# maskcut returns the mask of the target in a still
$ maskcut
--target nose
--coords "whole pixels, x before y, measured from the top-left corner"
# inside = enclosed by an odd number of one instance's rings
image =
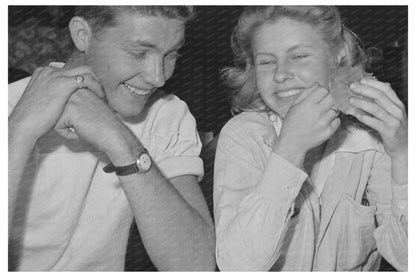
[[[163,59],[161,59],[156,57],[150,61],[147,65],[144,76],[144,81],[153,86],[154,87],[162,87],[165,83],[166,82],[164,65]]]
[[[292,71],[291,66],[285,62],[282,62],[277,64],[274,75],[274,81],[278,83],[283,83],[288,80],[293,79],[294,75]]]

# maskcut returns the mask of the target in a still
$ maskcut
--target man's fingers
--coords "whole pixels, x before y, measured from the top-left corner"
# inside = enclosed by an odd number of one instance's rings
[[[31,78],[27,86],[27,88],[29,87],[37,80],[44,69],[44,67],[37,67],[32,74]]]
[[[87,88],[94,93],[100,98],[104,98],[105,96],[104,90],[100,82],[98,82],[94,76],[90,74],[85,74],[81,75],[74,76],[76,84],[78,88]]]
[[[57,133],[62,137],[68,139],[79,139],[79,137],[73,127],[69,127],[72,126],[67,122],[69,121],[66,116],[65,112],[64,112],[59,119],[56,124],[54,128]]]
[[[62,89],[59,91],[64,91],[67,93],[67,97],[70,97],[70,95],[79,89],[87,88],[88,89],[95,93],[99,98],[104,98],[105,96],[104,90],[101,84],[95,78],[92,74],[87,73],[83,74],[74,76],[60,76],[59,80],[61,84],[65,84],[66,88],[67,89]]]
[[[79,139],[79,136],[76,134],[75,130],[71,130],[70,128],[58,129],[60,128],[55,128],[55,130],[59,135],[60,136],[66,139],[69,139],[74,140]]]
[[[79,75],[89,74],[93,76],[96,80],[100,82],[100,80],[97,75],[93,72],[91,68],[87,66],[79,66],[81,67],[77,67],[68,69],[64,69],[60,71],[61,74],[67,77],[73,77]]]

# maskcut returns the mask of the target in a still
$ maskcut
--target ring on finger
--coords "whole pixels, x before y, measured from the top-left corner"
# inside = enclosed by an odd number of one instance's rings
[[[76,81],[79,89],[83,88],[84,77],[81,75],[76,75],[75,78]]]

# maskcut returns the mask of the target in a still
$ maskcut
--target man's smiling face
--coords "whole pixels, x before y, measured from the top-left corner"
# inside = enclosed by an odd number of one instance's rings
[[[178,54],[177,52],[184,42],[184,22],[177,19],[172,19],[156,16],[145,16],[134,14],[120,15],[116,26],[107,28],[104,33],[95,38],[91,38],[89,47],[86,52],[86,65],[90,66],[102,82],[110,108],[122,116],[129,117],[140,114],[149,96],[158,88],[163,86],[168,79],[172,76]]]

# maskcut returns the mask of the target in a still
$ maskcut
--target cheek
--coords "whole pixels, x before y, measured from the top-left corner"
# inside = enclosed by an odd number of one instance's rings
[[[273,84],[273,74],[269,71],[264,70],[260,71],[261,70],[256,70],[256,75],[255,77],[256,81],[256,85],[260,92],[263,93],[267,92]]]
[[[325,65],[319,64],[312,64],[312,65],[301,67],[297,72],[297,76],[309,85],[313,85],[316,81],[320,86],[326,87],[327,89],[328,85],[329,77],[331,71],[329,67]]]
[[[329,83],[329,79],[332,71],[336,66],[331,56],[327,55],[323,59],[320,64],[316,66],[316,70],[317,80],[321,86],[328,88]]]
[[[328,88],[329,82],[329,77],[331,73],[331,71],[329,67],[323,67],[316,71],[316,77],[315,77],[317,82],[323,87]]]

